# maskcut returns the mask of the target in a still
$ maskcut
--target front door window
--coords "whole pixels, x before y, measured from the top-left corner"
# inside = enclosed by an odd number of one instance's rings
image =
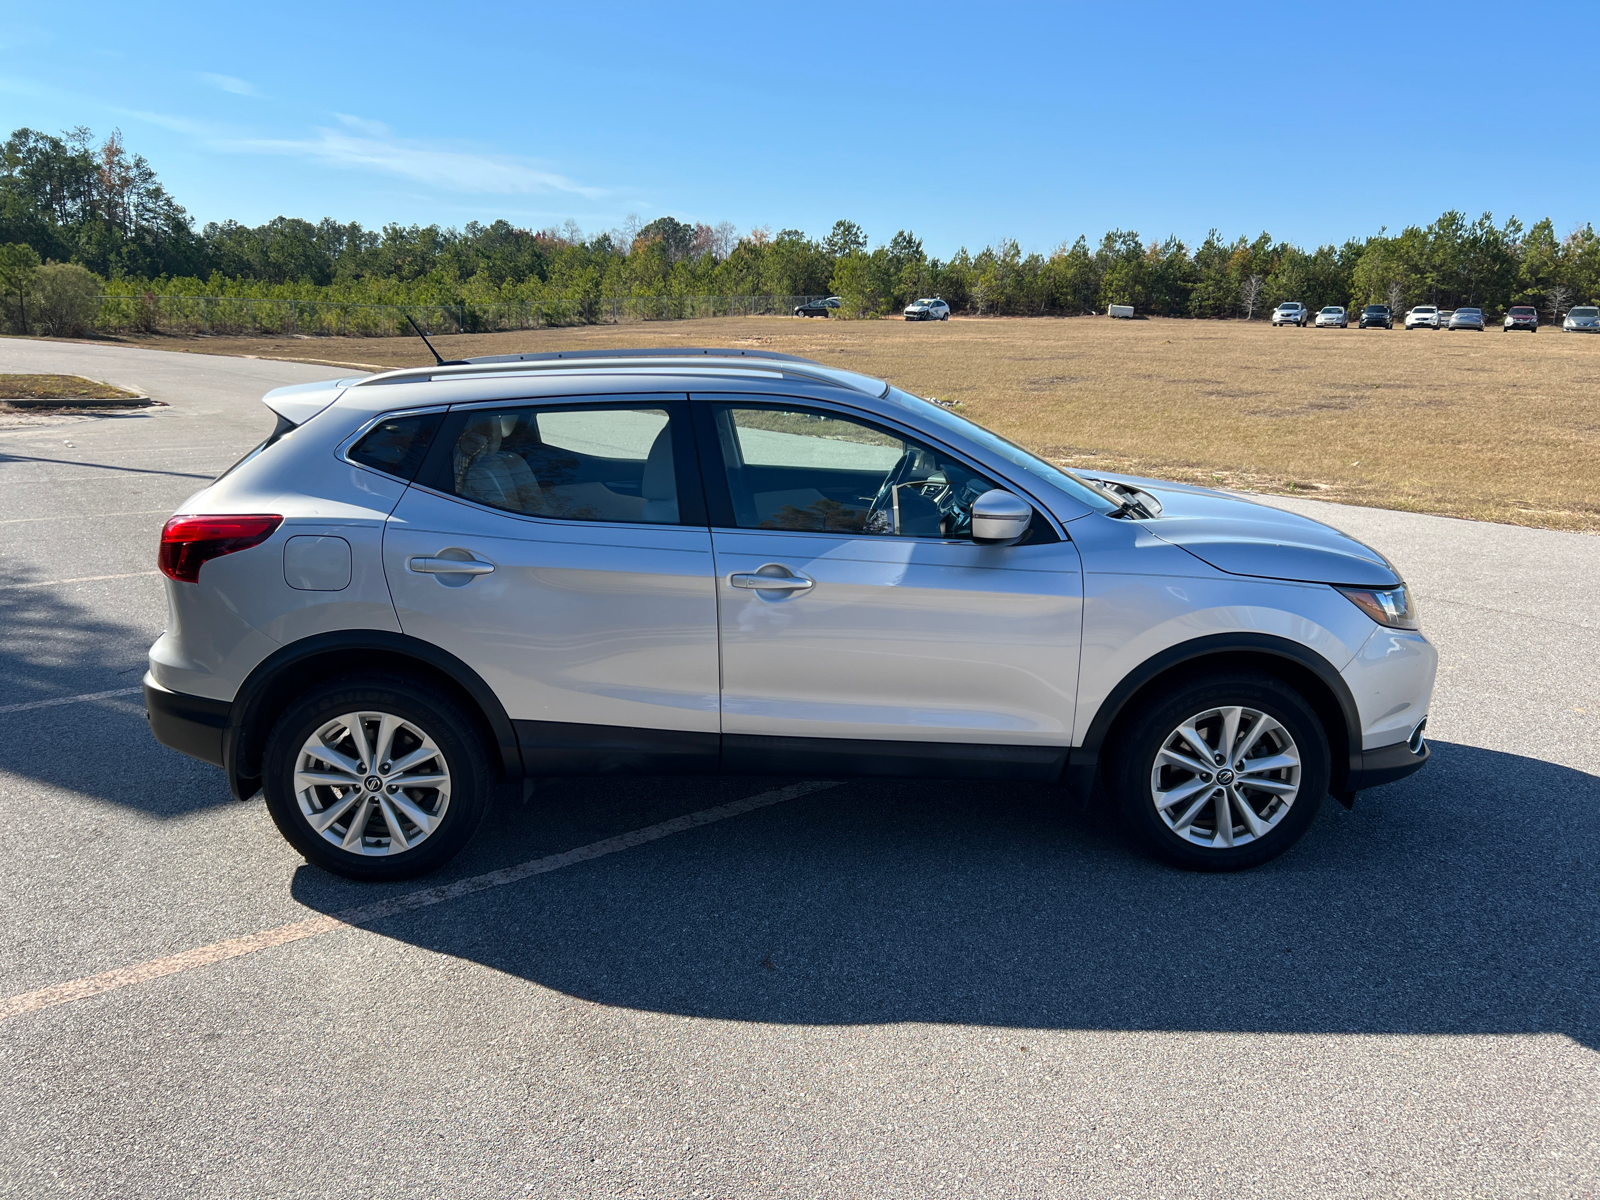
[[[717,411],[717,423],[735,523],[739,528],[970,541],[972,503],[996,485],[950,455],[884,428],[823,411],[728,406]]]

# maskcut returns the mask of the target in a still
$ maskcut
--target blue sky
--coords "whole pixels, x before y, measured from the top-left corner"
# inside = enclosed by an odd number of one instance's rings
[[[1309,245],[1429,221],[1446,209],[1554,219],[1558,233],[1600,217],[1600,135],[1591,94],[1600,34],[1589,5],[1415,5],[1112,6],[811,3],[780,5],[303,4],[277,0],[263,5],[6,4],[0,26],[0,123],[51,131],[82,124],[101,136],[116,125],[198,221],[295,216],[453,225],[499,217],[535,227],[575,220],[586,232],[619,226],[629,214],[823,233],[841,216],[858,221],[876,243],[908,227],[938,256],[1012,236],[1030,250],[1118,227],[1198,242],[1213,224],[1229,236],[1263,231]]]

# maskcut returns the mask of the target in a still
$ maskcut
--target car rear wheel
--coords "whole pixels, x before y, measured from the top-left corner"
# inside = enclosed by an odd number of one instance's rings
[[[456,700],[424,683],[400,677],[344,678],[313,688],[291,705],[275,724],[265,748],[263,790],[270,813],[285,838],[312,864],[351,878],[367,880],[403,879],[433,870],[461,851],[488,809],[493,775],[482,736]]]
[[[1252,867],[1284,852],[1309,829],[1329,785],[1330,761],[1326,735],[1314,710],[1297,691],[1274,677],[1248,672],[1196,677],[1169,690],[1126,723],[1114,744],[1106,778],[1129,826],[1146,848],[1172,865],[1200,871],[1228,871]]]

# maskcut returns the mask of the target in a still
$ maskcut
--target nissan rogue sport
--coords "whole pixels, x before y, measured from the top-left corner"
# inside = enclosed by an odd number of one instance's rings
[[[1108,794],[1150,851],[1182,867],[1219,870],[1256,865],[1295,843],[1330,792],[1341,800],[1419,769],[1436,660],[1404,581],[1380,554],[1317,522],[1201,487],[1064,471],[936,404],[871,378],[781,354],[717,350],[535,355],[483,359],[275,390],[265,397],[278,425],[264,443],[182,506],[161,534],[169,624],[152,649],[143,692],[157,739],[223,768],[235,797],[262,794],[282,834],[312,863],[357,879],[395,879],[436,868],[466,844],[500,781],[605,772],[924,777],[1057,782],[1080,796]]]

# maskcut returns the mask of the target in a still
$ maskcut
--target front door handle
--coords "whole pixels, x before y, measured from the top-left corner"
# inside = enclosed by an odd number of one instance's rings
[[[434,575],[454,575],[477,576],[493,572],[495,568],[492,564],[478,560],[470,560],[436,557],[413,557],[408,562],[409,569],[418,573]]]
[[[754,573],[737,573],[730,575],[729,582],[734,587],[751,590],[781,592],[792,592],[809,590],[815,585],[813,580],[776,564],[767,564]]]

